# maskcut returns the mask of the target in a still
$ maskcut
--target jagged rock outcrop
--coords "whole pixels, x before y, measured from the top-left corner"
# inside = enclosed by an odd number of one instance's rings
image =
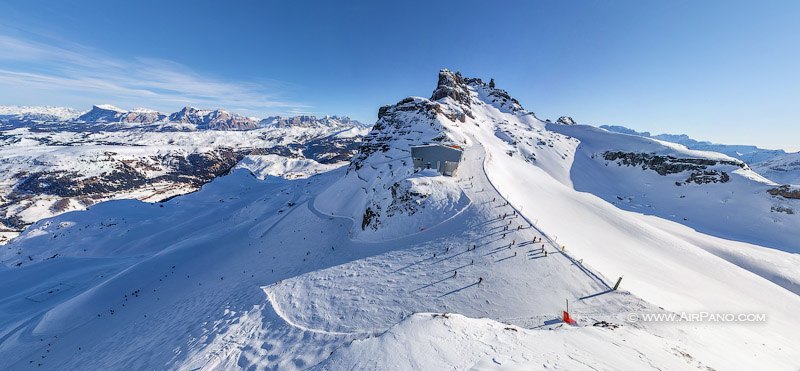
[[[800,199],[800,188],[793,187],[789,185],[783,185],[766,191],[770,194],[774,196],[780,196],[784,198],[791,199]]]
[[[558,124],[567,125],[574,125],[576,124],[574,120],[571,117],[567,116],[562,116],[558,118],[557,122]]]
[[[387,152],[391,147],[392,142],[401,140],[405,136],[412,132],[412,128],[423,120],[429,122],[430,126],[442,134],[433,138],[434,141],[444,141],[446,137],[440,124],[435,121],[437,114],[442,113],[441,106],[426,99],[416,98],[406,98],[392,106],[382,106],[379,111],[379,118],[370,132],[364,138],[356,155],[351,161],[350,168],[357,170],[363,166],[363,162],[375,152]],[[408,143],[402,147],[408,148]]]
[[[744,168],[747,166],[743,162],[737,161],[716,160],[699,158],[678,158],[671,156],[665,156],[648,153],[625,152],[619,151],[606,151],[601,155],[605,160],[617,162],[621,166],[641,166],[642,170],[652,170],[663,176],[690,171],[688,178],[683,183],[694,183],[698,184],[717,183],[725,183],[730,180],[730,176],[727,172],[716,169],[709,169],[709,167],[719,165],[725,165],[734,166],[738,168]],[[682,182],[676,182],[676,185],[681,185]]]
[[[449,97],[455,101],[460,103],[467,107],[470,107],[470,93],[464,78],[463,78],[459,72],[452,72],[446,69],[442,69],[439,73],[437,86],[432,95],[431,100],[436,101],[444,98]]]

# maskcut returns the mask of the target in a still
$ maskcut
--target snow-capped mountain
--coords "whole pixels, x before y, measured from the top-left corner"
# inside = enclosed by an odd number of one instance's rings
[[[323,126],[333,128],[365,127],[365,125],[346,116],[325,116],[320,118],[310,115],[303,115],[299,116],[289,117],[275,116],[266,118],[260,121],[259,125],[262,127],[312,127]]]
[[[169,121],[175,123],[190,124],[194,125],[197,129],[224,130],[249,130],[258,128],[258,120],[231,113],[221,109],[213,110],[201,110],[191,107],[185,107],[179,111],[169,115]]]
[[[31,121],[64,121],[76,118],[82,113],[71,108],[48,106],[0,106],[0,120]]]
[[[91,110],[83,114],[76,119],[79,121],[87,122],[108,123],[123,122],[128,115],[129,112],[111,105],[105,104],[100,105],[94,105]]]
[[[642,137],[614,133],[565,119],[556,124],[541,120],[493,83],[442,70],[431,98],[410,97],[379,109],[379,118],[347,165],[302,179],[258,178],[239,170],[213,180],[197,192],[153,205],[134,201],[103,202],[84,212],[68,213],[37,222],[1,250],[0,291],[0,368],[124,369],[139,368],[192,369],[618,369],[794,369],[800,356],[800,324],[795,318],[800,308],[799,242],[793,237],[800,224],[792,188],[779,190],[737,158]],[[453,177],[414,168],[411,147],[434,144],[461,149],[462,158]],[[751,323],[719,323],[681,318],[700,314],[762,315],[768,320]],[[284,169],[302,169],[308,164],[265,157],[258,160]],[[567,304],[573,321],[562,321]]]

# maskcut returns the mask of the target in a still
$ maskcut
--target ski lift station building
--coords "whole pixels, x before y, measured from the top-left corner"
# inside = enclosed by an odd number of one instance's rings
[[[457,146],[450,146],[438,144],[426,144],[411,147],[411,155],[415,169],[435,169],[440,173],[447,176],[453,176],[457,170],[459,164],[462,158],[463,150]]]

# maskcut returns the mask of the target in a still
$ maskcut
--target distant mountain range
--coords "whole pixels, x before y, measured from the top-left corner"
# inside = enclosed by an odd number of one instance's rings
[[[248,117],[220,109],[211,110],[185,107],[176,112],[168,114],[144,108],[138,108],[127,110],[106,104],[99,104],[84,112],[70,108],[43,106],[0,106],[0,129],[24,126],[50,131],[55,124],[63,130],[78,130],[83,131],[95,129],[108,130],[122,130],[137,126],[152,126],[155,131],[227,130],[250,130],[273,126],[294,126],[315,127],[320,125],[332,128],[363,127],[367,126],[346,116],[326,116],[319,118],[309,115],[290,117],[273,116],[262,119],[254,117]],[[44,129],[44,125],[51,126]]]
[[[800,184],[800,152],[787,153],[783,150],[764,149],[751,145],[733,145],[713,143],[709,141],[698,141],[684,134],[663,134],[653,135],[649,132],[640,132],[623,126],[613,125],[601,125],[600,128],[613,132],[650,138],[680,144],[690,149],[717,152],[725,154],[743,161],[760,174],[778,183],[789,184]]]

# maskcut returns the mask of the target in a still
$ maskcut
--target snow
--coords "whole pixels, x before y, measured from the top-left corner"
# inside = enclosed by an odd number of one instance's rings
[[[582,329],[564,327],[553,330],[530,330],[485,319],[474,319],[455,314],[442,314],[420,313],[409,317],[380,336],[356,341],[350,346],[335,351],[330,358],[313,368],[321,370],[370,369],[395,370],[426,369],[515,370],[549,369],[560,370],[583,370],[614,369],[629,370],[654,368],[663,369],[687,369],[703,365],[677,350],[678,345],[674,341],[653,337],[642,330],[626,327],[611,329],[597,327]],[[644,358],[640,354],[657,355],[653,358]],[[627,344],[636,344],[638,351],[631,348]],[[375,359],[375,355],[386,355],[386,358]]]
[[[4,106],[0,105],[0,116],[30,117],[34,119],[44,118],[62,120],[67,120],[75,118],[83,112],[71,108],[50,106]]]
[[[491,100],[497,93],[478,83],[469,83],[469,106],[445,96],[436,102],[412,97],[385,111],[351,165],[323,171],[310,162],[266,156],[252,157],[243,167],[204,186],[197,192],[154,205],[132,200],[111,201],[35,223],[17,239],[0,249],[0,282],[0,368],[128,369],[544,369],[795,369],[800,355],[798,244],[790,238],[798,228],[797,215],[771,213],[768,206],[780,201],[764,192],[772,185],[737,164],[714,164],[711,169],[730,172],[730,182],[675,186],[687,173],[659,175],[653,170],[609,164],[595,156],[605,151],[626,151],[721,161],[730,157],[577,125],[548,125],[515,105]],[[454,178],[412,169],[407,148],[432,141],[462,144],[464,157]],[[765,313],[766,323],[636,322],[629,315],[645,313],[667,314],[685,312]],[[377,228],[362,225],[368,206],[380,209]],[[567,300],[577,324],[568,327],[559,320]],[[623,277],[620,290],[610,290],[617,277]],[[304,178],[285,176],[299,169]],[[198,145],[211,139],[198,134]],[[236,132],[231,140],[250,138]]]
[[[795,152],[775,157],[765,161],[754,164],[753,169],[757,172],[772,180],[781,184],[800,185],[800,152]]]
[[[105,110],[113,111],[121,113],[127,113],[128,111],[122,109],[109,104],[101,104],[93,106],[100,109]]]
[[[321,164],[313,160],[304,158],[288,158],[283,156],[273,155],[248,155],[235,167],[246,169],[262,180],[274,177],[289,179],[307,178],[313,175],[332,170],[345,164]]]

